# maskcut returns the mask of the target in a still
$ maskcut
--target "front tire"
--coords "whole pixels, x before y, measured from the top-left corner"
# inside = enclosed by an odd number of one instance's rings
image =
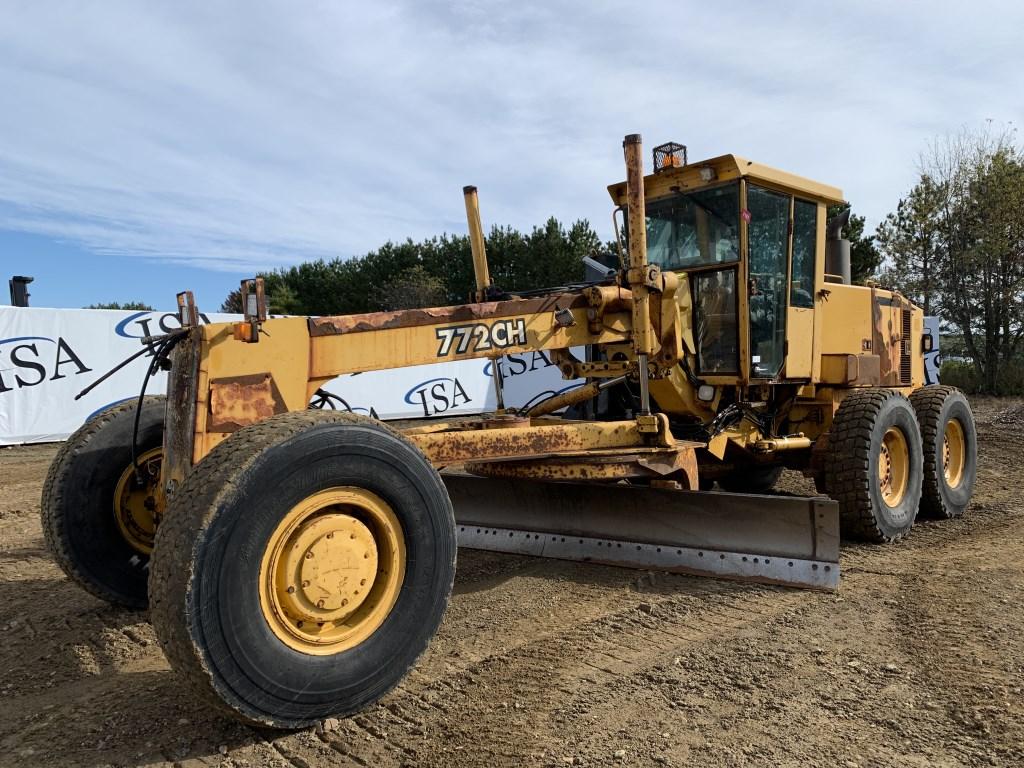
[[[450,499],[437,471],[413,444],[375,420],[340,412],[297,412],[277,416],[234,433],[196,466],[173,497],[158,532],[150,580],[151,618],[159,640],[173,668],[221,710],[251,723],[287,728],[304,727],[331,715],[346,715],[364,708],[396,685],[426,647],[438,627],[452,587],[456,554],[454,519]]]
[[[740,471],[719,479],[718,482],[722,489],[729,492],[748,493],[752,494],[763,493],[772,489],[781,476],[783,470],[783,466],[751,466],[744,468]]]
[[[977,432],[971,408],[964,394],[954,386],[931,385],[914,391],[910,399],[921,427],[924,457],[924,478],[920,513],[932,518],[947,519],[961,517],[970,501],[977,472]]]
[[[825,472],[825,484],[831,497],[839,502],[841,529],[843,537],[876,542],[890,542],[906,536],[914,523],[922,493],[923,451],[920,429],[913,408],[907,398],[897,391],[884,389],[865,389],[853,392],[845,397],[836,413],[830,430]]]
[[[90,419],[65,442],[53,460],[44,483],[41,501],[41,521],[46,542],[55,560],[71,580],[95,596],[110,603],[133,609],[147,608],[147,577],[154,532],[155,492],[159,480],[164,424],[165,397],[148,397],[143,402],[136,449],[142,480],[139,484],[132,467],[132,438],[137,401],[112,406]]]

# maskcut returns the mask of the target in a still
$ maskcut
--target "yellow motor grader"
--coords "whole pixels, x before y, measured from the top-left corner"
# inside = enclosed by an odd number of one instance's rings
[[[452,589],[457,546],[829,589],[837,587],[840,534],[883,543],[907,535],[917,515],[958,517],[968,505],[976,473],[976,432],[968,402],[955,388],[924,385],[922,311],[896,292],[850,284],[849,243],[841,238],[844,217],[826,221],[827,206],[843,201],[840,190],[731,155],[689,164],[683,146],[672,143],[654,149],[654,173],[644,177],[640,136],[630,134],[623,142],[627,180],[612,186],[620,265],[588,282],[526,294],[504,293],[490,281],[475,188],[464,189],[476,281],[472,302],[458,306],[345,316],[268,318],[261,280],[243,281],[244,321],[201,326],[191,293],[178,294],[181,330],[147,341],[152,372],[169,368],[167,396],[111,407],[73,434],[54,460],[43,491],[42,514],[48,545],[68,575],[99,598],[150,611],[156,634],[173,668],[215,705],[249,722],[289,728],[360,710],[397,684],[434,636]],[[492,364],[497,412],[444,423],[425,421],[404,429],[330,408],[324,385],[341,374],[546,350],[566,378],[583,384],[525,408],[506,407],[499,365]],[[800,470],[817,484],[817,498],[769,493],[783,468]]]

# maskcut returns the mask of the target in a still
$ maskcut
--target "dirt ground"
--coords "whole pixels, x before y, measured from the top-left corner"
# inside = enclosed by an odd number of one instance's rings
[[[844,546],[841,590],[827,594],[468,551],[461,552],[455,591],[440,633],[410,676],[379,705],[332,728],[282,734],[249,728],[211,713],[182,690],[162,656],[145,615],[110,608],[68,582],[44,548],[38,516],[39,493],[54,447],[0,448],[0,766],[205,765],[317,768],[330,765],[388,766],[743,765],[913,766],[1024,765],[1024,470],[1024,401],[979,399],[976,403],[982,458],[974,501],[964,520],[920,524],[907,541],[890,547]],[[790,474],[785,480],[788,490],[810,490],[803,478]]]

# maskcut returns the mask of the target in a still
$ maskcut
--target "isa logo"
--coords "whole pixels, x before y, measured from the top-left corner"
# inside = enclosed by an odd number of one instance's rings
[[[0,394],[16,390],[38,386],[46,381],[53,381],[83,374],[92,371],[64,337],[25,336],[0,339]]]
[[[502,378],[506,380],[527,373],[552,367],[554,364],[542,349],[531,353],[510,354],[499,358],[498,368]],[[492,368],[493,362],[489,360],[485,365],[483,370],[486,377],[492,376]]]
[[[424,418],[442,414],[454,408],[473,402],[458,378],[447,378],[441,377],[427,380],[414,386],[404,395],[404,401],[408,404],[421,407]]]
[[[115,333],[119,336],[131,339],[142,339],[149,336],[162,335],[180,328],[180,318],[174,313],[163,313],[147,311],[143,311],[132,314],[120,321],[115,328]],[[210,321],[207,315],[200,313],[199,317],[202,324],[208,324]]]

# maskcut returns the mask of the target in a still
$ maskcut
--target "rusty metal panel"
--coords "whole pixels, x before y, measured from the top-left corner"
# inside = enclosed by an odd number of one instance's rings
[[[329,324],[325,319],[310,321],[312,337],[310,379],[325,381],[342,374],[394,368],[438,362],[473,359],[598,343],[621,343],[629,338],[630,318],[626,312],[605,315],[598,333],[590,332],[586,307],[571,309],[575,321],[567,327],[556,322],[554,305],[543,311],[516,315],[478,316],[452,322],[434,317],[426,324],[392,326],[381,316],[395,314],[406,316],[411,312],[431,313],[443,310],[422,310],[336,318]],[[384,326],[364,327],[360,318],[370,318]],[[457,318],[460,313],[446,315]]]
[[[880,358],[880,383],[884,386],[896,386],[900,384],[900,330],[902,326],[899,300],[889,292],[871,287],[872,307],[872,351]]]
[[[653,449],[628,453],[592,451],[581,455],[559,455],[530,459],[483,462],[468,462],[464,465],[467,471],[481,476],[503,478],[519,478],[552,481],[610,481],[639,478],[680,482],[683,487],[695,489],[697,485],[697,465],[694,447],[702,444],[684,443],[673,449]]]
[[[222,432],[232,432],[240,428],[266,419],[276,414],[287,412],[287,407],[270,373],[258,373],[211,380],[209,385],[210,393],[210,415],[207,422],[207,431]]]
[[[313,337],[440,324],[452,322],[466,322],[555,311],[555,309],[582,308],[588,305],[584,295],[567,293],[534,298],[469,304],[446,307],[404,310],[313,318],[309,319],[309,334]]]
[[[188,337],[177,344],[171,353],[171,366],[168,378],[161,472],[162,477],[161,491],[170,497],[191,470],[196,423],[196,386],[200,355],[201,330],[194,326],[188,333]]]
[[[526,428],[510,427],[408,435],[435,465],[461,464],[470,461],[483,461],[497,459],[534,457],[608,449],[624,449],[644,447],[673,447],[675,442],[668,428],[668,419],[662,414],[658,414],[658,432],[641,434],[636,421],[606,422],[567,422],[563,424],[546,424]]]

